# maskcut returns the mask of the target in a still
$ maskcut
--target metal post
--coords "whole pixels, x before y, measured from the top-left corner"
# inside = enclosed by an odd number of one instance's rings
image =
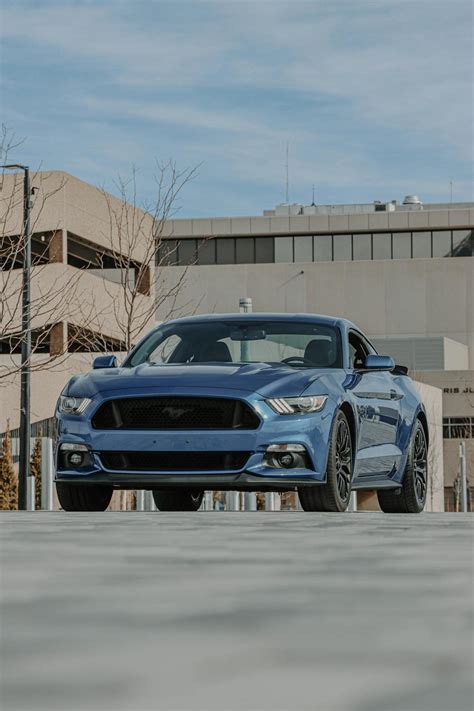
[[[22,297],[22,330],[21,353],[21,376],[20,381],[21,389],[20,412],[20,445],[19,468],[19,484],[18,488],[19,496],[19,509],[24,511],[27,507],[27,481],[30,471],[30,434],[31,430],[30,419],[30,367],[31,345],[30,300],[31,252],[30,219],[30,187],[29,168],[23,167],[24,175],[23,216],[24,249],[23,270]]]
[[[207,511],[212,511],[213,509],[213,492],[211,491],[206,491],[204,495],[203,501],[202,510]]]
[[[53,443],[52,439],[48,437],[42,437],[41,458],[41,506],[43,510],[52,511],[53,509],[53,490],[54,468]]]
[[[274,511],[275,509],[275,496],[274,492],[266,492],[265,495],[265,510],[268,511]]]
[[[257,511],[257,501],[255,492],[245,492],[244,497],[244,511]]]
[[[35,492],[36,486],[35,488],[36,481],[34,476],[28,476],[27,483],[27,511],[35,511]]]
[[[139,511],[144,511],[145,509],[145,490],[141,489],[136,491],[136,510]]]
[[[9,164],[0,166],[6,169],[18,169],[24,172],[23,199],[23,228],[24,248],[22,294],[21,355],[21,371],[20,384],[21,388],[20,411],[20,441],[18,491],[18,509],[27,510],[27,480],[30,470],[30,454],[31,450],[30,439],[30,371],[31,337],[30,297],[31,255],[30,213],[31,204],[30,197],[30,179],[28,166],[20,164]]]
[[[468,501],[467,480],[466,461],[465,442],[461,441],[459,446],[460,468],[459,474],[460,478],[460,498],[461,512],[467,513],[468,509]]]
[[[358,492],[355,491],[351,492],[350,498],[348,506],[347,511],[351,512],[355,512],[358,510],[357,507],[357,493]]]
[[[234,491],[227,491],[226,494],[226,505],[225,507],[227,511],[239,511],[240,509],[239,502],[240,504],[240,492]]]

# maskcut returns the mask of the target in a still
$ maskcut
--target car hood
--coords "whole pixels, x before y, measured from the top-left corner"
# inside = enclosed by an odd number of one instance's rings
[[[181,364],[160,366],[145,364],[132,368],[115,368],[95,370],[85,375],[74,376],[63,392],[69,395],[79,397],[92,397],[99,393],[106,395],[110,391],[120,391],[148,389],[200,389],[210,391],[219,389],[255,392],[267,397],[298,396],[312,383],[326,373],[335,371],[319,369],[304,369],[298,370],[283,366],[273,366],[263,363],[242,364],[219,364]]]

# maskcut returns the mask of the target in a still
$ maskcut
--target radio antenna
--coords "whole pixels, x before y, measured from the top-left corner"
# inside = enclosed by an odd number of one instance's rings
[[[287,141],[286,148],[286,165],[285,163],[286,171],[286,190],[285,194],[286,200],[285,200],[288,205],[289,203],[289,141]]]

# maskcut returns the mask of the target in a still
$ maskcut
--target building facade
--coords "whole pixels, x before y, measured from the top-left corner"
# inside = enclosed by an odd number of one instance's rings
[[[139,338],[154,322],[154,261],[146,265],[146,235],[154,232],[153,218],[69,174],[61,172],[42,172],[33,177],[34,194],[32,198],[32,255],[31,300],[32,335],[31,382],[32,420],[35,431],[47,433],[47,421],[51,418],[60,391],[72,375],[89,369],[94,356],[101,352],[123,352],[127,349],[126,328],[130,313],[126,298],[132,294],[141,325],[134,337]],[[0,421],[0,432],[19,426],[19,369],[21,345],[22,221],[23,188],[21,174],[4,174],[0,179]],[[138,211],[143,235],[130,240],[122,226],[131,221]]]

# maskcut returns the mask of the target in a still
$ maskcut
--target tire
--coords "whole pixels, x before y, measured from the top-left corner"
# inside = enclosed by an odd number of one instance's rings
[[[428,475],[428,446],[425,431],[421,422],[417,420],[410,444],[407,462],[401,488],[394,490],[378,490],[377,494],[379,505],[384,513],[422,513],[426,502]]]
[[[154,501],[157,507],[160,511],[197,511],[201,506],[204,494],[204,491],[183,489],[169,489],[167,490],[154,490],[153,495]]]
[[[301,487],[298,491],[299,498],[303,510],[308,511],[344,512],[347,508],[350,498],[353,469],[352,440],[348,421],[344,413],[340,409],[333,424],[328,454],[327,477],[326,484],[312,487]]]
[[[70,484],[63,482],[56,482],[56,488],[59,502],[63,510],[68,511],[105,511],[110,503],[113,491],[112,487],[100,485],[80,485]]]

